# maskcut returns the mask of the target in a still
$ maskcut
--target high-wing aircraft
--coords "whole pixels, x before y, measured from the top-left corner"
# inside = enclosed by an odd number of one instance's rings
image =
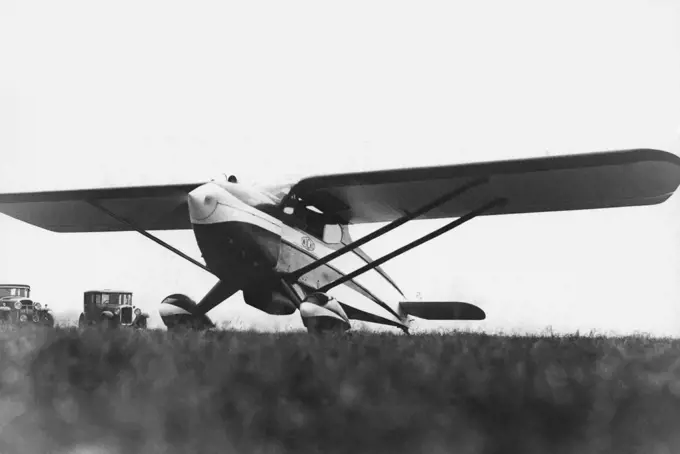
[[[350,329],[350,320],[361,320],[399,327],[408,333],[410,317],[446,320],[484,320],[486,313],[476,305],[460,302],[410,301],[380,265],[478,216],[595,209],[660,204],[670,197],[680,184],[680,157],[648,148],[575,155],[315,176],[279,186],[255,186],[242,184],[234,175],[191,184],[85,189],[62,191],[0,194],[0,213],[55,232],[110,232],[134,230],[216,276],[219,282],[197,303],[186,295],[172,294],[160,303],[160,316],[169,330],[181,327],[207,328],[215,326],[206,313],[241,289],[246,303],[271,315],[299,313],[309,332]],[[373,261],[360,247],[411,220],[453,218],[448,224]],[[205,263],[195,260],[148,232],[155,230],[192,229]],[[359,239],[350,238],[348,225],[380,222],[386,225]]]

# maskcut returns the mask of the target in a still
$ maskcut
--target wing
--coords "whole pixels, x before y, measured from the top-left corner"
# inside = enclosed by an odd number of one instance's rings
[[[669,198],[680,184],[680,158],[667,152],[649,149],[635,149],[598,153],[432,167],[351,173],[319,176],[303,179],[291,188],[290,194],[323,211],[335,214],[350,223],[388,222],[403,216],[464,185],[480,178],[488,178],[487,182],[464,193],[419,218],[424,219],[459,217],[498,197],[508,198],[508,203],[488,211],[484,215],[593,209],[658,204]]]
[[[0,194],[0,212],[25,222],[56,232],[99,232],[128,231],[134,229],[118,221],[93,205],[92,202],[99,205],[145,230],[174,230],[191,228],[187,203],[187,194],[202,183],[188,184],[90,189],[47,192]]]

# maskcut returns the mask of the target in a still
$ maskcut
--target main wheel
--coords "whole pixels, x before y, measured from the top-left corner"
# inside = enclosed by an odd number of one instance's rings
[[[337,300],[323,293],[316,292],[307,296],[300,306],[300,313],[304,325],[310,334],[340,334],[349,331],[351,327],[349,319]]]
[[[204,330],[215,327],[214,324],[207,315],[194,315],[193,313],[197,305],[195,301],[183,294],[172,294],[165,298],[161,303],[159,310],[163,322],[169,330],[178,330],[185,329]]]
[[[309,334],[316,335],[343,335],[349,332],[347,327],[344,323],[340,323],[337,319],[328,317],[315,317],[302,322],[305,324]]]

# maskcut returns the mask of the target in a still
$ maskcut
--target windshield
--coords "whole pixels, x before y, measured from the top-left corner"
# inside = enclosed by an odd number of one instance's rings
[[[4,288],[0,288],[0,297],[6,296],[10,296],[29,297],[29,289],[25,288],[17,287],[6,287]]]
[[[283,198],[289,193],[293,185],[294,184],[289,183],[285,183],[287,184],[282,184],[263,187],[261,189],[269,198],[273,199],[274,203],[278,205],[282,202]]]
[[[95,303],[105,305],[110,304],[119,305],[119,294],[115,293],[103,293],[95,295]]]

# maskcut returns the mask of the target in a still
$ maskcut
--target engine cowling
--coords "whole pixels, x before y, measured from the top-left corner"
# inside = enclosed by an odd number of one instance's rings
[[[342,307],[336,299],[324,293],[316,292],[308,295],[299,307],[303,323],[310,333],[341,332],[348,331],[351,327],[348,317]]]
[[[215,325],[207,315],[194,315],[194,311],[197,305],[195,301],[183,294],[173,294],[166,297],[161,303],[159,309],[160,316],[168,330],[185,329],[193,329],[202,330],[216,327]]]

